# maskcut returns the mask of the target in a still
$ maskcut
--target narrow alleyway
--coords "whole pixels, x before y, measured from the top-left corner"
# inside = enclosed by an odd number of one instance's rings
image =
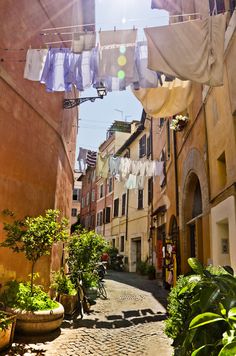
[[[67,319],[64,321],[59,335],[53,335],[51,341],[45,340],[43,343],[33,344],[28,340],[28,344],[24,344],[25,340],[19,340],[19,344],[15,344],[12,348],[6,355],[23,355],[27,356],[34,355],[63,356],[67,355],[82,356],[88,355],[105,356],[139,355],[154,356],[170,356],[172,352],[171,342],[165,335],[163,331],[165,315],[166,291],[161,287],[159,287],[157,281],[151,281],[146,278],[133,273],[109,272],[106,278],[106,287],[108,295],[108,300],[97,299],[97,303],[93,308],[93,312],[89,315],[85,315],[83,321],[79,318]]]

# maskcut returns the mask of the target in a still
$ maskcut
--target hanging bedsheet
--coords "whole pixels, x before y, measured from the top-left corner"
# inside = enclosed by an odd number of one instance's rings
[[[189,21],[171,25],[158,27],[146,28],[144,30],[148,40],[148,68],[155,71],[159,71],[176,77],[183,80],[190,80],[211,86],[219,86],[223,84],[223,65],[224,43],[226,20],[226,13],[221,15],[211,16],[202,20]]]
[[[172,82],[164,82],[162,87],[156,88],[141,89],[137,90],[133,90],[133,93],[136,97],[141,103],[146,113],[154,118],[165,117],[172,116],[184,111],[191,103],[193,99],[194,95],[194,86],[192,82],[188,81],[183,81],[176,79]]]

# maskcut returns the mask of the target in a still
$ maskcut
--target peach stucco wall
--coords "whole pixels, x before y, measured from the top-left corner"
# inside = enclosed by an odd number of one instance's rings
[[[30,0],[6,0],[0,2],[0,21],[1,25],[0,56],[3,60],[0,67],[0,211],[7,208],[16,212],[18,219],[28,215],[37,215],[43,213],[46,208],[59,208],[64,216],[70,218],[73,181],[73,171],[75,155],[76,125],[77,109],[63,110],[64,93],[47,93],[44,86],[38,82],[29,81],[23,78],[24,62],[27,48],[34,48],[45,47],[40,34],[42,28],[72,24],[72,20],[78,24],[83,22],[82,0],[77,2],[81,11],[76,12],[76,18],[72,16],[75,2],[69,2],[65,0]],[[23,255],[14,254],[6,248],[0,248],[0,283],[13,278],[25,278],[30,272],[30,266]],[[56,269],[60,266],[62,257],[61,246],[55,246],[50,257],[43,258],[36,264],[36,270],[40,272],[41,282],[48,286],[50,268]],[[4,240],[3,223],[3,218],[0,216],[0,241]],[[66,97],[74,96],[76,93],[68,93]],[[61,39],[57,36],[49,40],[56,40]],[[2,48],[10,49],[2,52]]]

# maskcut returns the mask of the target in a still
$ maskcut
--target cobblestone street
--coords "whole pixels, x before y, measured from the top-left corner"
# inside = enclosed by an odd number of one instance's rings
[[[129,273],[109,272],[106,278],[106,287],[108,295],[108,300],[104,300],[98,299],[90,315],[85,315],[83,319],[75,317],[64,321],[59,335],[53,335],[50,341],[46,340],[42,343],[33,344],[31,341],[25,339],[19,340],[6,355],[46,355],[51,356],[56,355],[60,356],[71,355],[82,356],[86,355],[107,356],[136,355],[157,356],[170,356],[172,352],[171,342],[165,335],[163,331],[165,315],[166,291],[158,285],[157,281],[151,281],[139,275]]]

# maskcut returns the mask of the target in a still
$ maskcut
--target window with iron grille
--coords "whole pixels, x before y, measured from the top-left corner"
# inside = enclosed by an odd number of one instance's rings
[[[114,200],[114,217],[118,217],[119,213],[119,198],[118,198]]]
[[[143,209],[143,190],[138,190],[138,209]]]
[[[72,208],[71,215],[72,217],[76,217],[77,215],[77,209],[76,208]]]
[[[149,206],[152,202],[153,196],[153,178],[149,178],[148,181],[148,204]]]
[[[126,196],[125,192],[122,196],[122,216],[125,215],[126,207]]]
[[[139,141],[139,158],[141,158],[145,156],[146,154],[146,135],[143,135],[141,139]]]

